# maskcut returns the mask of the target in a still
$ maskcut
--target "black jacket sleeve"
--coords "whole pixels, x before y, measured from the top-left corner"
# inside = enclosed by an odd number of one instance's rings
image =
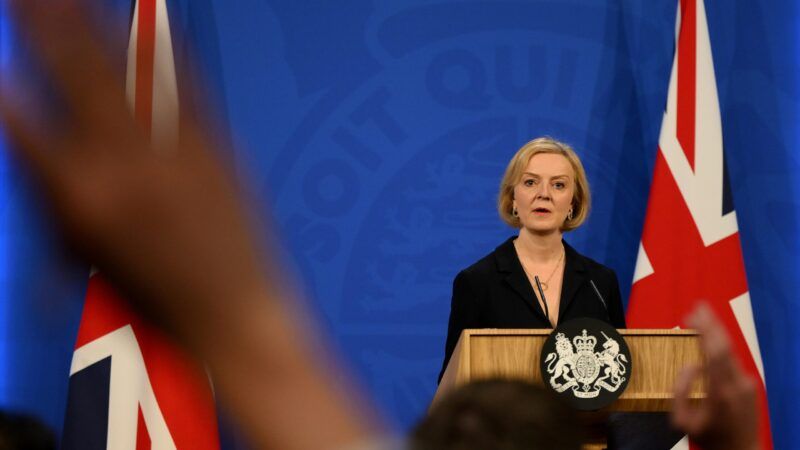
[[[468,279],[468,275],[465,271],[461,271],[454,279],[450,314],[445,349],[445,354],[444,359],[438,380],[440,382],[460,336],[462,331],[465,329],[477,327],[480,315],[477,299]]]

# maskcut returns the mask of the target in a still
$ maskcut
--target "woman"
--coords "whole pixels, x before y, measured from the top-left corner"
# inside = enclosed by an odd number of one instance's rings
[[[580,254],[562,240],[563,233],[579,227],[587,217],[590,205],[590,192],[583,167],[576,153],[567,145],[546,136],[527,142],[511,159],[501,182],[498,203],[499,216],[509,225],[520,230],[518,236],[510,238],[491,253],[458,274],[454,280],[451,310],[443,367],[439,377],[440,381],[462,331],[471,328],[552,328],[565,321],[580,317],[596,318],[619,328],[625,328],[624,313],[617,279],[614,271]]]

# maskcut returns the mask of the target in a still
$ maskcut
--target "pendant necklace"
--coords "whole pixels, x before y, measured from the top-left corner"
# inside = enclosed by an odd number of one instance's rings
[[[562,251],[558,260],[554,268],[548,277],[545,281],[541,282],[542,288],[545,291],[549,290],[548,289],[550,280],[551,280],[559,266],[560,266],[564,256],[565,251]]]

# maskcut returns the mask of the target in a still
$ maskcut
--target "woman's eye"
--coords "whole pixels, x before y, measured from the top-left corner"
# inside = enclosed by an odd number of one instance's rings
[[[532,179],[526,179],[528,180],[524,180],[523,183],[526,186],[533,186],[534,184],[534,180]]]
[[[557,182],[553,184],[556,189],[564,189],[565,187],[565,183],[561,182]]]

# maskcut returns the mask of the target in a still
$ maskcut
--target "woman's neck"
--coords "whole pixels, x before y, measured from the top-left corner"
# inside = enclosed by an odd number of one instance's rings
[[[518,238],[514,241],[517,251],[535,263],[546,263],[560,257],[562,249],[562,233],[558,231],[546,234],[537,234],[530,231],[525,228],[521,228]]]

